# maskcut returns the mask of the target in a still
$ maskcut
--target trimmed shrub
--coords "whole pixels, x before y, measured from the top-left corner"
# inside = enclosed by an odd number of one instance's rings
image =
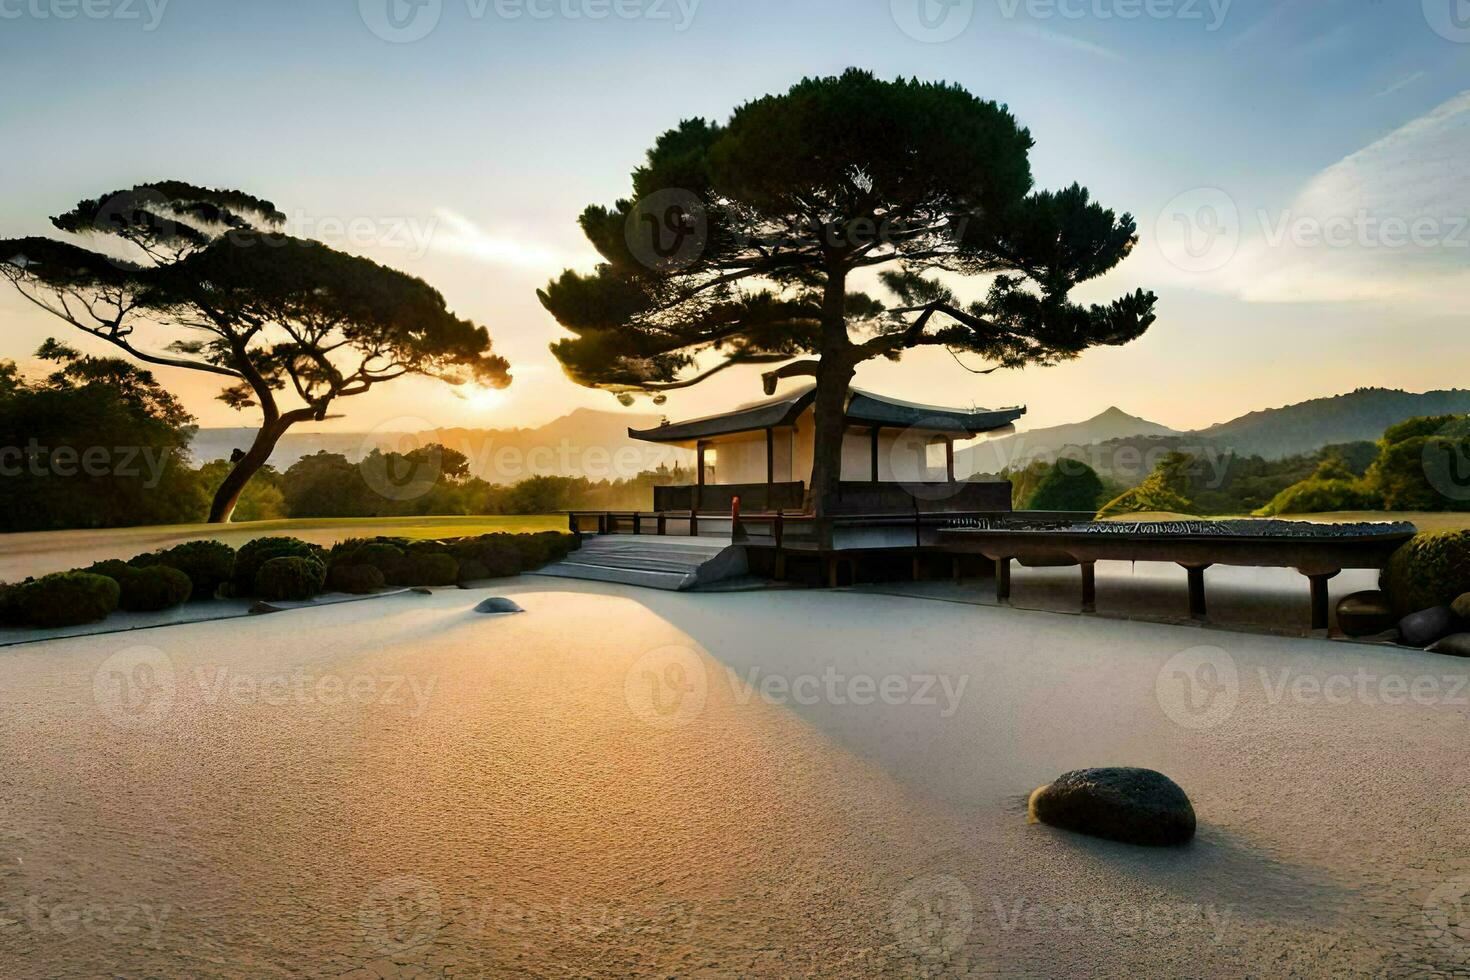
[[[235,573],[233,580],[236,594],[241,596],[253,594],[258,573],[265,564],[277,558],[299,558],[313,561],[323,569],[323,576],[326,563],[326,553],[321,547],[290,537],[268,537],[250,541],[240,548],[236,555]]]
[[[1404,616],[1427,609],[1450,605],[1470,589],[1470,531],[1460,530],[1447,532],[1419,534],[1400,548],[1392,557],[1383,577],[1383,588],[1388,594],[1398,615]]]
[[[396,565],[405,555],[404,550],[395,544],[384,541],[361,542],[353,549],[333,558],[333,564],[356,565],[366,565],[374,567],[385,573]]]
[[[336,565],[331,568],[328,577],[328,584],[332,590],[355,595],[371,594],[383,588],[387,582],[383,572],[373,565]]]
[[[110,577],[77,571],[49,575],[7,588],[0,603],[0,614],[7,624],[40,628],[51,628],[85,624],[102,620],[118,608],[121,589],[117,582]]]
[[[492,577],[488,568],[484,563],[473,557],[459,561],[458,582],[464,584],[491,578]]]
[[[105,576],[117,582],[120,588],[119,609],[133,612],[155,612],[175,607],[189,600],[193,587],[189,576],[177,569],[162,564],[138,567],[114,559],[96,564],[82,571],[87,573]]]
[[[488,569],[488,577],[495,578],[513,577],[521,573],[522,568],[521,551],[509,542],[504,540],[486,542],[480,549],[478,560]]]
[[[213,599],[221,586],[232,581],[236,562],[236,551],[228,545],[217,541],[202,540],[186,542],[167,550],[135,557],[128,563],[136,567],[162,566],[175,569],[185,574],[192,583],[191,598],[197,600]]]
[[[387,579],[390,583],[401,586],[444,586],[457,584],[459,575],[459,562],[450,554],[421,553],[406,555],[397,562]]]
[[[322,563],[310,557],[283,556],[269,559],[259,566],[253,585],[253,595],[268,601],[300,601],[309,599],[321,592],[324,583],[325,569]]]

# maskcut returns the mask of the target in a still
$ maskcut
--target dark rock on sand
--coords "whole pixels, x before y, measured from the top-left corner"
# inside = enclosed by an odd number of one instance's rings
[[[1399,624],[1400,641],[1402,645],[1423,649],[1457,631],[1460,624],[1458,618],[1450,607],[1444,606],[1425,610],[1410,615],[1401,620]]]
[[[1146,846],[1168,846],[1186,843],[1193,838],[1196,828],[1195,812],[1187,795],[1177,784],[1159,772],[1139,768],[1100,768],[1069,772],[1051,784],[1037,789],[1029,799],[1030,818],[1056,827],[1106,839]]]
[[[1429,652],[1433,653],[1466,658],[1470,658],[1470,633],[1457,633],[1442,639],[1429,648]]]
[[[1342,633],[1350,637],[1359,638],[1382,634],[1394,626],[1396,621],[1390,601],[1386,593],[1379,591],[1366,591],[1350,595],[1341,600],[1337,607],[1337,623]]]
[[[488,615],[501,615],[519,613],[525,610],[509,599],[494,596],[483,601],[475,608],[475,612]]]
[[[1466,622],[1470,622],[1470,593],[1466,593],[1455,600],[1452,604],[1452,608],[1456,615]]]

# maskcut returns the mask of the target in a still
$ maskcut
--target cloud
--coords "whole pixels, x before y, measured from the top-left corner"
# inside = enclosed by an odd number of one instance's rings
[[[487,264],[542,270],[552,274],[573,263],[556,251],[518,234],[495,235],[488,232],[463,215],[448,208],[436,208],[435,213],[438,224],[430,243],[431,250],[447,254],[466,257]]]
[[[1423,79],[1428,75],[1426,71],[1421,70],[1403,77],[1384,88],[1374,94],[1373,98],[1380,98],[1397,92]]]
[[[1022,35],[1045,42],[1092,54],[1115,62],[1126,63],[1127,59],[1120,53],[1107,47],[1065,34],[1031,25],[1024,25],[1017,29]]]
[[[1390,302],[1442,312],[1463,312],[1470,289],[1470,94],[1469,90],[1311,178],[1285,209],[1252,208],[1223,191],[1193,192],[1161,217],[1158,228],[1161,251],[1183,269],[1179,256],[1196,262],[1185,278],[1197,288],[1229,294],[1256,303],[1323,302]]]

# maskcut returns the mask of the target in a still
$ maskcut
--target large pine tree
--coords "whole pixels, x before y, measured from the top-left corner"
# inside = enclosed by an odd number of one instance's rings
[[[772,364],[764,385],[771,394],[781,378],[815,378],[816,447],[809,502],[818,514],[839,480],[845,399],[858,365],[875,357],[896,360],[913,347],[941,346],[987,359],[987,370],[1071,359],[1093,345],[1122,345],[1140,336],[1153,323],[1155,296],[1139,289],[1107,305],[1079,305],[1068,298],[1072,287],[1113,269],[1136,243],[1134,220],[1096,205],[1082,186],[1034,192],[1028,157],[1033,140],[1004,107],[949,84],[882,80],[855,68],[838,77],[805,79],[788,92],[746,103],[725,124],[689,119],[659,138],[633,177],[631,199],[585,209],[580,226],[604,260],[590,276],[568,270],[539,293],[544,305],[573,336],[552,347],[571,379],[623,398],[687,387],[735,365]],[[934,273],[989,278],[987,297],[964,307]],[[856,290],[862,273],[871,272],[893,298],[882,300]]]

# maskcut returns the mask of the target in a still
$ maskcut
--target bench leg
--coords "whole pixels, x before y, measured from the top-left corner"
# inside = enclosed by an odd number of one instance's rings
[[[1081,562],[1082,610],[1085,613],[1092,613],[1096,611],[1096,595],[1095,562]]]
[[[997,600],[1003,604],[1009,604],[1011,597],[1011,558],[997,558],[995,563],[996,573]]]
[[[1185,566],[1188,574],[1189,601],[1191,617],[1199,621],[1207,621],[1208,615],[1205,588],[1204,572],[1208,566]]]
[[[1330,595],[1328,583],[1340,573],[1335,572],[1308,575],[1311,587],[1312,627],[1313,631],[1325,631],[1330,629]]]

